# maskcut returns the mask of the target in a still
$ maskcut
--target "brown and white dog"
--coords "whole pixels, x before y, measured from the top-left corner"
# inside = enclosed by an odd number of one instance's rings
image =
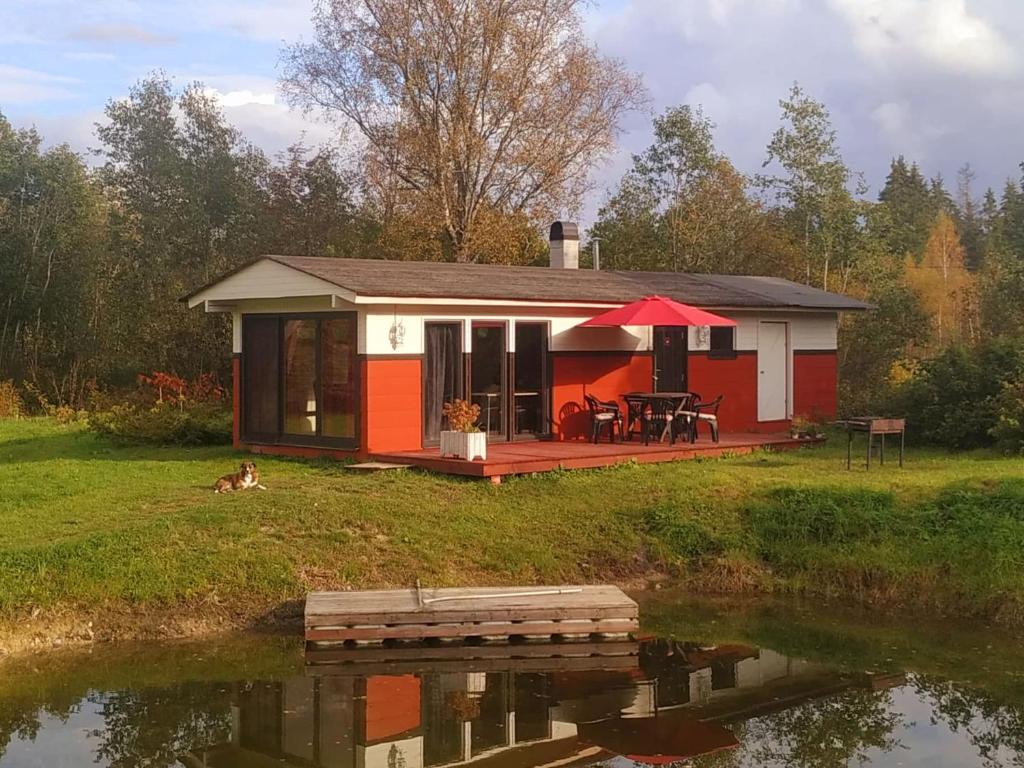
[[[214,488],[215,493],[253,489],[267,490],[265,486],[259,483],[259,474],[254,462],[246,461],[241,464],[239,472],[220,477],[216,482]]]

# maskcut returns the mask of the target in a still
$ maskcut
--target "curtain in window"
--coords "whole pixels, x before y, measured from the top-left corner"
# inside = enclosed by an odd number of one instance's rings
[[[457,324],[427,324],[425,334],[424,409],[424,435],[426,440],[435,441],[440,439],[440,432],[445,426],[442,411],[444,403],[463,397],[461,347],[461,327]]]

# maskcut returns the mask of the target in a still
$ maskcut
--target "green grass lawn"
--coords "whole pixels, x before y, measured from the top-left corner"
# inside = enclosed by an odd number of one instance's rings
[[[845,469],[845,444],[797,452],[550,474],[512,479],[499,486],[408,471],[368,475],[345,470],[342,464],[256,457],[267,491],[213,495],[212,480],[236,467],[241,455],[227,448],[163,448],[114,445],[77,426],[41,420],[0,421],[0,618],[13,619],[31,610],[224,609],[250,617],[312,589],[406,586],[419,576],[427,585],[629,581],[652,572],[675,574],[694,590],[804,592],[863,602],[901,603],[1020,622],[1024,603],[1024,462],[980,452],[956,456],[913,448],[906,468]]]

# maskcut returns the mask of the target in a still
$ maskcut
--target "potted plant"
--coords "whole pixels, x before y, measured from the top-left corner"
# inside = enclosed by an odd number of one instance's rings
[[[479,459],[486,460],[486,433],[482,432],[477,425],[481,410],[479,406],[457,398],[451,403],[445,403],[442,412],[448,423],[449,429],[441,431],[440,442],[441,455],[447,457],[452,456],[467,460]]]
[[[793,439],[821,439],[825,436],[822,431],[820,424],[812,418],[802,415],[798,415],[792,419],[790,432]]]

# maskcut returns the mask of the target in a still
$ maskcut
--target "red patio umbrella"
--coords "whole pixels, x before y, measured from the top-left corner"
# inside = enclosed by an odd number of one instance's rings
[[[735,321],[665,297],[655,295],[643,298],[621,307],[604,312],[580,324],[581,327],[639,326],[736,326]]]

